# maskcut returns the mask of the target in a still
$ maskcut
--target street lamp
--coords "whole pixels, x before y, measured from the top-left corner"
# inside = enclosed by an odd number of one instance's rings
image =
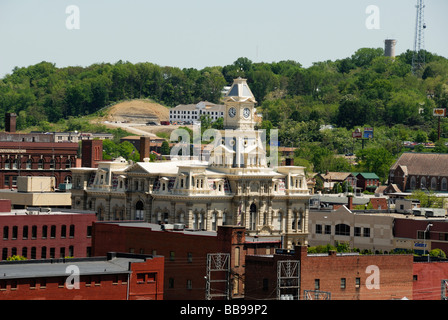
[[[433,226],[433,224],[429,223],[426,228],[424,232],[424,252],[426,248],[426,235],[429,230],[429,228]],[[428,250],[428,262],[430,261],[429,252]]]

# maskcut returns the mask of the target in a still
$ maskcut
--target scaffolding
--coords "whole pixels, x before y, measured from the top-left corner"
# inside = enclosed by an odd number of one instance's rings
[[[448,279],[443,279],[445,280],[441,280],[441,300],[448,300]]]
[[[278,261],[277,268],[277,300],[299,300],[300,294],[300,261],[296,260],[282,260]]]
[[[208,253],[207,256],[207,264],[206,287],[206,300],[210,300],[219,298],[229,300],[230,298],[230,253]]]

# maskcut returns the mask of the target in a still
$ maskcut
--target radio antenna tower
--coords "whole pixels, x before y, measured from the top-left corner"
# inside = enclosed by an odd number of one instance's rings
[[[424,0],[417,0],[416,9],[417,7],[416,21],[415,36],[413,57],[412,60],[412,71],[415,75],[416,72],[422,68],[425,63],[424,35],[424,32],[426,28],[426,24],[424,20],[424,9],[425,7]]]

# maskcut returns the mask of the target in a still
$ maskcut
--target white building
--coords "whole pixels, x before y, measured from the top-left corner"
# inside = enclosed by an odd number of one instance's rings
[[[219,118],[223,118],[225,109],[224,105],[219,105],[211,103],[206,101],[202,101],[197,104],[179,105],[171,109],[170,110],[169,120],[171,123],[176,122],[183,122],[192,123],[195,121],[199,120],[202,115],[209,115],[213,122]]]

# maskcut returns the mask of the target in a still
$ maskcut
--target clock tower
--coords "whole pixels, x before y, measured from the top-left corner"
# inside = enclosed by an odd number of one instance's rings
[[[225,109],[224,122],[224,129],[245,130],[254,130],[254,126],[255,122],[254,117],[255,108],[254,108],[256,101],[247,83],[246,79],[239,78],[234,80],[234,82],[230,89],[224,98]]]

